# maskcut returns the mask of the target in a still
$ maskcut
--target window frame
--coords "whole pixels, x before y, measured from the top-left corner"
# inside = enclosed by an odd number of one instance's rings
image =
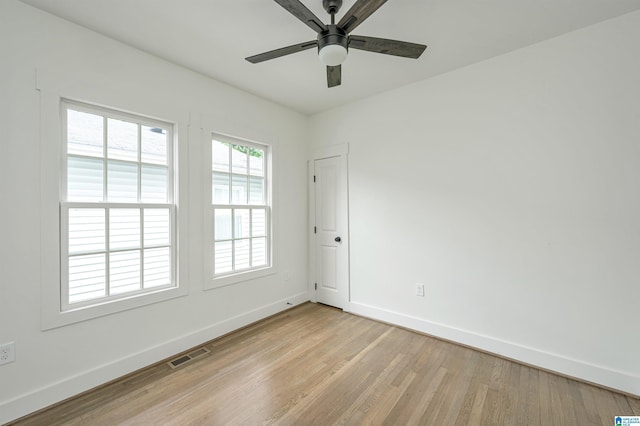
[[[188,207],[180,207],[185,201],[179,177],[187,157],[178,153],[186,150],[190,118],[188,114],[175,114],[170,111],[158,110],[153,103],[136,103],[133,107],[139,111],[155,112],[157,117],[142,113],[130,113],[128,109],[117,106],[119,102],[111,98],[101,103],[99,97],[88,100],[71,91],[64,96],[47,80],[44,85],[39,81],[37,87],[40,97],[40,121],[41,199],[42,207],[41,222],[42,242],[40,262],[42,270],[41,315],[41,329],[44,331],[184,296],[189,293],[184,254],[179,254],[187,248],[186,232],[188,224]],[[126,294],[121,297],[80,306],[75,304],[69,307],[63,305],[63,279],[62,259],[69,254],[63,252],[63,240],[67,239],[62,232],[62,203],[66,203],[67,157],[66,116],[67,105],[72,105],[72,109],[89,108],[89,111],[112,112],[114,118],[123,118],[146,125],[160,122],[171,126],[172,146],[167,148],[168,186],[172,199],[170,210],[171,229],[172,285],[147,289],[144,293]],[[151,207],[162,203],[132,203],[134,208]],[[128,203],[117,203],[118,207],[128,205]],[[157,118],[163,115],[174,119]],[[116,203],[108,203],[115,208]]]
[[[204,132],[208,151],[206,158],[207,185],[205,185],[207,191],[206,220],[205,230],[207,237],[207,257],[205,263],[205,281],[204,290],[231,285],[249,280],[274,274],[277,272],[275,265],[275,259],[273,199],[273,157],[274,145],[229,135],[214,131]],[[215,274],[215,213],[216,209],[232,209],[232,222],[235,209],[261,209],[265,209],[266,264],[259,266]],[[213,204],[213,175],[212,152],[214,140],[229,144],[231,150],[233,144],[250,148],[256,148],[264,151],[264,204],[232,204],[231,187],[229,197],[229,204]],[[231,182],[234,175],[232,165],[230,161],[228,174]],[[240,240],[244,238],[235,238],[230,240]],[[251,236],[246,239],[252,240]]]
[[[60,203],[60,222],[61,308],[62,312],[89,307],[128,298],[137,297],[177,287],[176,205],[174,201],[175,184],[174,139],[174,124],[108,108],[62,99],[61,104],[62,128]],[[140,290],[129,291],[118,294],[110,294],[110,284],[105,282],[105,296],[74,303],[70,302],[69,261],[71,256],[68,245],[69,239],[69,212],[72,208],[105,210],[105,249],[100,251],[105,254],[105,280],[111,275],[108,269],[110,264],[109,255],[118,251],[110,249],[110,229],[109,211],[113,209],[141,209],[140,247]],[[77,201],[68,199],[68,161],[71,156],[79,156],[68,152],[68,114],[70,110],[86,113],[101,117],[103,122],[103,154],[99,158],[103,164],[103,201]],[[128,162],[136,164],[137,168],[136,184],[137,202],[108,202],[108,167],[109,163],[108,146],[108,126],[109,118],[135,124],[138,126],[136,160]],[[170,283],[165,285],[143,289],[142,275],[144,267],[143,255],[145,247],[142,238],[144,231],[143,210],[157,208],[169,209],[169,215]],[[142,135],[141,130],[143,126],[162,129],[166,131],[167,202],[163,203],[151,203],[142,201],[142,170],[144,163],[142,157]]]

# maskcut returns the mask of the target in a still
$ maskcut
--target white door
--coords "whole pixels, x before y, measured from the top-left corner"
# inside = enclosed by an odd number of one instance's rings
[[[315,285],[316,301],[346,310],[349,297],[349,278],[347,188],[346,158],[338,156],[314,160],[315,224],[314,234],[315,240],[314,252],[315,256]]]

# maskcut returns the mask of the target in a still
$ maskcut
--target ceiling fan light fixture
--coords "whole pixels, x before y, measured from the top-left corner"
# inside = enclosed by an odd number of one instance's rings
[[[318,53],[321,63],[327,66],[337,66],[342,64],[346,60],[348,53],[348,38],[345,32],[334,24],[330,24],[325,31],[318,34]]]
[[[339,44],[331,44],[325,46],[319,50],[319,58],[322,63],[327,66],[335,66],[340,65],[346,60],[348,53],[347,49],[343,46]]]

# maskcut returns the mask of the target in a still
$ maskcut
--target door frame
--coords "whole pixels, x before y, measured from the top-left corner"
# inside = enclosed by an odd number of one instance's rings
[[[345,205],[346,213],[345,224],[346,228],[343,234],[347,236],[343,241],[343,247],[347,257],[347,278],[346,293],[343,297],[343,310],[348,312],[350,303],[350,243],[349,220],[349,190],[348,165],[349,143],[341,144],[318,148],[314,150],[310,153],[310,157],[307,163],[308,175],[308,210],[309,214],[308,231],[308,242],[309,252],[308,265],[309,269],[308,282],[308,289],[310,301],[317,304],[317,294],[315,290],[316,276],[316,259],[315,236],[314,232],[316,199],[314,180],[314,175],[315,161],[327,158],[336,157],[340,157],[340,167],[344,174],[343,181],[346,187],[345,192],[346,199]]]

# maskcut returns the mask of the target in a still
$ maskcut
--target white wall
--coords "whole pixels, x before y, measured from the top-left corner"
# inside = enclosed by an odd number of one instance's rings
[[[3,207],[0,211],[0,343],[15,341],[17,361],[0,367],[0,424],[179,352],[238,327],[308,299],[307,287],[306,192],[307,118],[291,111],[140,52],[12,0],[3,0],[0,5],[0,192]],[[39,94],[36,90],[36,69],[40,80],[57,87],[61,95],[81,93],[90,101],[152,115],[159,110],[162,118],[191,115],[195,124],[189,133],[188,143],[188,193],[180,211],[188,215],[184,265],[189,287],[188,296],[47,331],[41,331],[41,284],[55,279],[39,267],[42,260],[46,264],[51,253],[42,250],[41,236],[53,230],[41,228],[41,215],[51,211],[51,205],[42,206],[41,187],[42,171],[39,114]],[[204,214],[203,143],[196,125],[200,121],[219,123],[219,131],[273,143],[276,151],[274,192],[277,202],[274,220],[281,231],[277,236],[278,269],[275,275],[214,290],[203,291]]]
[[[390,321],[595,382],[640,395],[639,281],[640,273],[640,47],[640,13],[636,12],[474,65],[312,117],[312,148],[339,143],[350,143],[349,166],[351,261],[351,311]],[[425,283],[426,298],[415,297],[415,283]]]

